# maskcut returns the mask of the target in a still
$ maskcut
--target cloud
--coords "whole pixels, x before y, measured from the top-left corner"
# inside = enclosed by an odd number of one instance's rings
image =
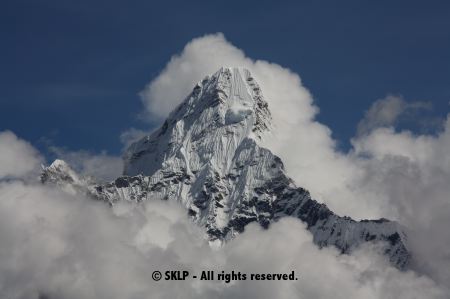
[[[134,128],[131,128],[124,131],[120,134],[120,140],[123,145],[124,145],[124,149],[128,148],[132,143],[136,141],[149,134],[149,132],[147,131],[142,130]]]
[[[384,203],[384,211],[397,219],[410,230],[410,241],[418,270],[429,274],[439,281],[448,283],[450,279],[450,250],[446,244],[450,244],[450,234],[446,228],[450,223],[450,188],[448,184],[450,180],[450,157],[447,150],[450,145],[450,115],[448,115],[444,130],[436,135],[416,135],[408,131],[396,132],[391,128],[380,128],[375,130],[368,135],[353,140],[354,149],[357,154],[369,157],[360,164],[365,174],[353,183],[356,187],[368,194],[373,194],[372,199]]]
[[[419,115],[421,110],[430,110],[432,105],[428,102],[423,102],[419,101],[408,103],[400,96],[389,95],[382,99],[379,99],[373,103],[369,110],[365,114],[364,118],[359,123],[357,129],[357,134],[359,135],[366,134],[372,130],[381,127],[388,127],[396,124],[401,116],[406,117],[413,117]]]
[[[249,224],[245,232],[232,241],[219,248],[210,247],[204,237],[204,231],[189,220],[186,212],[177,201],[150,200],[142,205],[122,202],[111,208],[105,203],[64,192],[53,187],[12,179],[0,183],[0,282],[0,298],[58,298],[62,299],[105,298],[193,298],[405,298],[447,298],[448,289],[423,275],[419,275],[411,271],[401,272],[390,266],[380,254],[380,250],[376,245],[363,247],[350,256],[341,254],[333,248],[320,249],[312,243],[312,236],[298,219],[286,218],[272,225],[267,231],[256,224]],[[248,275],[245,281],[220,282],[216,281],[202,281],[191,279],[184,281],[152,281],[152,272],[156,270],[186,270],[199,275],[204,270],[212,270],[216,273],[233,271]],[[298,281],[251,281],[248,276],[252,273],[290,273],[295,270]],[[36,151],[29,151],[16,158],[25,160],[35,155]],[[26,143],[16,138],[16,142]]]
[[[109,155],[105,152],[103,152],[96,154],[84,150],[76,151],[72,151],[62,148],[54,146],[50,146],[49,149],[56,157],[65,161],[75,170],[79,173],[86,176],[91,176],[102,181],[109,181],[114,179],[121,175],[123,170],[123,161],[121,157]]]
[[[157,200],[148,202],[141,206],[123,203],[111,209],[105,204],[45,187],[15,182],[0,184],[0,296],[4,298],[122,298],[236,298],[445,298],[444,290],[427,278],[408,272],[403,273],[389,266],[376,252],[376,248],[365,248],[352,256],[343,256],[333,249],[318,249],[312,242],[312,237],[299,220],[289,218],[281,220],[266,231],[255,225],[251,225],[235,240],[218,249],[211,248],[203,237],[203,232],[187,218],[186,211],[175,203]],[[185,281],[153,281],[151,275],[154,270],[186,270],[199,275],[202,270],[214,270],[216,275],[222,271],[247,273],[297,273],[298,281],[236,281],[229,283],[189,279]]]
[[[27,142],[18,138],[15,134],[10,131],[0,132],[0,180],[6,178],[16,178],[25,176],[38,169],[40,164],[43,160],[42,156]]]

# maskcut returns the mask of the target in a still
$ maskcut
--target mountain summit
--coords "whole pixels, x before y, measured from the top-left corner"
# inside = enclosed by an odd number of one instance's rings
[[[295,185],[286,173],[282,161],[268,149],[261,146],[259,142],[271,128],[271,113],[260,88],[248,70],[239,68],[224,68],[207,77],[197,84],[189,95],[169,116],[158,130],[134,143],[127,150],[124,157],[125,162],[124,175],[109,183],[96,185],[80,178],[72,179],[77,183],[76,190],[80,190],[83,181],[85,185],[83,192],[94,198],[113,204],[122,200],[138,202],[157,199],[178,201],[184,206],[193,220],[205,229],[211,242],[224,242],[244,231],[246,225],[255,221],[265,228],[282,217],[290,216],[298,218],[306,224],[317,246],[334,246],[344,253],[349,253],[364,242],[379,242],[384,244],[385,253],[391,263],[399,269],[405,269],[411,257],[406,246],[406,236],[399,224],[385,219],[357,221],[336,215],[325,206],[312,199],[308,191]],[[56,164],[43,170],[42,181],[66,185],[71,183],[62,172],[70,171],[69,177],[74,177],[73,171],[59,160]],[[65,178],[64,184],[60,179]]]
[[[247,70],[234,68],[222,68],[211,77],[207,77],[196,85],[190,95],[169,116],[159,130],[152,135],[144,138],[130,146],[125,155],[125,167],[124,174],[129,176],[141,174],[150,176],[163,171],[167,168],[178,169],[184,168],[184,172],[191,174],[202,169],[216,170],[220,172],[226,171],[231,164],[236,151],[245,139],[258,139],[270,125],[271,117],[268,106],[263,97],[260,88]]]

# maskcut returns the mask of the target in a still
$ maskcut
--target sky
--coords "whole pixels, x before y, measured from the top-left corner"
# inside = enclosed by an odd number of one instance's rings
[[[2,42],[0,49],[0,130],[9,130],[29,141],[50,159],[48,147],[55,146],[75,151],[83,149],[94,153],[105,152],[117,155],[124,149],[118,136],[131,127],[147,130],[154,128],[162,120],[140,117],[143,107],[138,93],[160,73],[173,54],[178,54],[191,39],[213,33],[222,32],[227,40],[244,51],[247,56],[276,63],[299,74],[303,84],[312,94],[316,105],[321,110],[316,119],[333,129],[332,134],[341,150],[348,151],[350,139],[356,134],[356,127],[373,102],[390,94],[403,97],[406,102],[420,101],[429,103],[431,108],[422,110],[424,119],[442,119],[448,111],[450,98],[450,53],[450,4],[446,1],[352,1],[340,2],[330,1],[254,2],[230,1],[219,4],[214,1],[126,1],[18,1],[3,1],[0,13],[0,35]],[[439,129],[439,121],[429,121],[420,126],[410,124],[406,121],[401,124],[419,132],[433,132]]]
[[[0,11],[1,32],[0,67],[0,298],[143,298],[151,294],[152,298],[387,298],[448,299],[450,292],[450,184],[450,86],[450,3],[442,1],[415,2],[411,1],[332,2],[314,1],[241,3],[230,1],[225,2],[73,1],[17,1],[3,2]],[[120,155],[130,142],[154,129],[191,90],[196,81],[218,69],[223,64],[248,68],[260,86],[270,109],[272,126],[258,143],[280,157],[290,178],[338,215],[347,215],[357,220],[385,218],[397,221],[408,237],[408,248],[413,258],[409,268],[402,272],[388,264],[378,244],[368,243],[346,256],[332,247],[320,249],[313,244],[311,234],[298,219],[285,217],[265,230],[252,223],[234,240],[214,249],[204,240],[204,231],[189,220],[176,198],[167,201],[149,200],[139,205],[122,201],[111,207],[72,190],[41,184],[38,179],[42,163],[49,163],[53,157],[62,158],[83,175],[92,175],[101,181],[112,180],[121,174],[123,165]],[[289,272],[294,270],[302,276],[298,283],[201,283],[191,280],[176,284],[152,282],[153,269],[182,269],[198,272],[207,269],[250,272]]]

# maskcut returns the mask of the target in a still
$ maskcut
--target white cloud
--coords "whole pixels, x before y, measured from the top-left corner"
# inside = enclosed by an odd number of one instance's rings
[[[19,138],[13,133],[9,131],[0,132],[0,180],[4,178],[13,178],[21,177],[31,174],[29,173],[38,169],[40,164],[43,160],[37,151],[27,142]]]
[[[312,242],[312,237],[301,222],[295,219],[283,219],[264,232],[257,224],[248,226],[245,233],[219,249],[212,249],[206,242],[200,229],[187,219],[185,211],[173,202],[149,201],[143,206],[137,207],[124,203],[111,209],[106,204],[74,196],[42,186],[27,185],[20,182],[10,182],[0,186],[0,297],[5,298],[122,298],[249,298],[445,298],[444,290],[426,277],[420,277],[412,272],[403,273],[389,266],[376,252],[376,248],[364,248],[352,256],[343,256],[331,248],[319,250]],[[203,270],[214,270],[217,275],[221,270],[245,273],[297,273],[299,280],[282,282],[254,281],[237,281],[227,284],[216,280],[211,282],[192,279],[185,281],[153,281],[151,275],[154,270],[187,270],[198,275]]]
[[[123,145],[124,145],[124,149],[128,148],[132,143],[149,134],[149,132],[142,130],[134,128],[131,128],[124,131],[120,134],[120,140]]]
[[[438,136],[415,135],[410,132],[396,132],[392,129],[382,128],[375,130],[366,136],[353,140],[355,152],[370,157],[363,161],[364,175],[354,182],[355,186],[369,195],[383,203],[385,214],[389,214],[410,229],[410,241],[417,266],[422,271],[431,275],[440,282],[450,282],[450,250],[448,246],[450,242],[450,234],[447,228],[450,224],[450,170],[450,156],[447,151],[450,146],[450,113],[444,129]]]
[[[387,127],[395,125],[401,116],[411,117],[418,116],[418,113],[422,110],[431,110],[431,104],[427,102],[416,101],[411,103],[407,102],[400,96],[389,95],[384,98],[376,100],[367,112],[366,110],[365,116],[358,125],[357,129],[358,135],[367,134],[372,130],[381,127]]]

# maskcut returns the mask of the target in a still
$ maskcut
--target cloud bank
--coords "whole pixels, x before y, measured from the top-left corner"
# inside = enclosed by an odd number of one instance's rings
[[[363,248],[352,256],[343,256],[333,249],[318,249],[312,242],[312,237],[299,220],[292,218],[285,218],[264,232],[258,225],[251,225],[238,238],[219,249],[212,249],[203,238],[203,232],[186,218],[186,212],[174,203],[156,200],[139,207],[124,203],[116,206],[112,209],[105,204],[45,187],[15,181],[0,185],[0,294],[1,298],[57,298],[62,299],[109,298],[302,298],[445,298],[445,291],[428,278],[410,272],[402,273],[386,264],[385,260],[376,253],[376,248]],[[151,275],[154,270],[186,270],[198,274],[203,270],[249,273],[288,273],[296,271],[299,281],[234,281],[230,283],[189,279],[185,281],[153,281]]]

